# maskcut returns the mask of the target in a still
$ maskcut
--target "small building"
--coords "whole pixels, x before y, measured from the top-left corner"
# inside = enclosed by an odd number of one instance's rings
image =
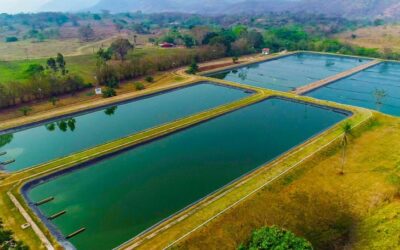
[[[175,47],[175,44],[166,42],[162,42],[164,43],[160,43],[159,46],[162,48],[170,48]]]
[[[270,53],[270,49],[268,48],[263,48],[262,50],[262,54],[265,55],[269,55]]]

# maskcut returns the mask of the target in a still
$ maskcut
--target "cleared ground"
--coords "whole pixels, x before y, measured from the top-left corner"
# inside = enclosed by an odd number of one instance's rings
[[[33,40],[24,40],[10,43],[0,42],[0,61],[7,61],[33,59],[46,58],[54,55],[59,52],[66,56],[72,56],[93,54],[97,50],[102,47],[107,47],[116,39],[120,37],[128,38],[133,44],[133,35],[124,33],[112,36],[105,39],[87,42],[82,42],[77,38],[55,39],[46,40],[42,42],[38,42]],[[143,47],[152,46],[148,44],[148,40],[151,35],[136,35],[136,42],[138,47]]]
[[[386,26],[382,26],[363,28],[353,31],[345,32],[337,36],[340,40],[348,43],[354,45],[370,48],[376,48],[382,51],[387,50],[392,50],[398,52],[400,51],[400,25],[388,25]]]

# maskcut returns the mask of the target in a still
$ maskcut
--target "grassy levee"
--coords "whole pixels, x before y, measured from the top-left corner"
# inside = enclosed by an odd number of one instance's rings
[[[39,227],[52,242],[56,246],[60,247],[44,225],[29,208],[22,196],[20,190],[23,184],[30,180],[37,178],[84,163],[99,157],[116,152],[120,150],[140,144],[191,126],[198,123],[214,118],[221,115],[262,100],[269,96],[267,91],[257,92],[249,97],[224,105],[187,117],[123,138],[70,155],[35,167],[10,174],[3,174],[0,184],[1,198],[0,205],[1,203],[0,217],[3,218],[7,227],[16,232],[17,237],[27,243],[34,249],[38,249],[43,246],[31,229],[23,230],[19,227],[26,222],[22,217],[10,200],[6,194],[9,190],[23,206],[26,211],[34,220]]]

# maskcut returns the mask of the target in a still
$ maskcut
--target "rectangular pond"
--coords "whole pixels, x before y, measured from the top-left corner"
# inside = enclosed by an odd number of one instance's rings
[[[155,94],[117,105],[98,109],[90,112],[78,114],[33,126],[23,128],[13,131],[0,132],[0,163],[14,160],[16,161],[2,167],[7,171],[16,171],[55,159],[141,131],[159,125],[181,118],[243,98],[250,94],[242,89],[229,87],[208,82],[201,83]],[[1,155],[4,151],[6,155]]]
[[[329,77],[358,66],[368,62],[369,60],[359,58],[331,55],[326,55],[310,53],[299,53],[287,56],[268,61],[253,64],[237,68],[208,75],[210,77],[216,78],[239,83],[281,91],[291,91],[298,87],[303,86],[322,79]]]
[[[363,107],[371,109],[375,109],[385,113],[397,116],[400,116],[400,63],[385,62],[368,69],[315,90],[305,95],[321,99],[333,101],[340,103]],[[381,98],[376,94],[380,91],[386,95]]]
[[[32,208],[37,212],[63,243],[63,237],[80,228],[85,227],[85,231],[69,241],[79,249],[110,249],[139,234],[154,225],[227,184],[270,161],[299,144],[327,129],[347,117],[345,113],[326,108],[279,98],[271,98],[170,135],[119,153],[63,173],[30,183],[23,187],[24,198],[29,200]],[[46,218],[63,210],[68,212],[50,223]],[[32,203],[54,196],[52,201],[37,207]]]

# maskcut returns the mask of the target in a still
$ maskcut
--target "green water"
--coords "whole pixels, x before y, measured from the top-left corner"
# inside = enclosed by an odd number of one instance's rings
[[[348,57],[307,53],[299,53],[274,60],[258,63],[235,69],[208,75],[211,77],[264,88],[282,91],[290,91],[296,88],[342,72],[368,62],[369,60]]]
[[[242,90],[226,87],[208,82],[203,83],[152,96],[85,114],[74,117],[62,119],[49,123],[11,133],[0,135],[0,152],[7,152],[5,156],[0,156],[0,162],[15,159],[14,163],[7,165],[5,169],[10,172],[23,169],[83,150],[113,140],[159,125],[181,118],[243,98],[249,95]]]
[[[307,95],[313,97],[337,102],[357,106],[378,110],[391,115],[400,116],[400,63],[380,63],[373,67],[346,78],[340,80],[309,93]],[[385,92],[385,96],[379,100],[375,94],[377,90],[382,90]]]
[[[113,157],[94,163],[89,166],[55,178],[41,184],[28,191],[27,195],[33,201],[38,201],[53,195],[55,200],[40,207],[41,212],[47,216],[65,209],[68,213],[52,221],[62,234],[66,235],[82,227],[86,227],[86,231],[70,240],[79,249],[110,249],[137,235],[153,225],[230,182],[280,155],[288,150],[345,118],[345,115],[326,109],[280,99],[269,99],[171,135],[121,153]]]

